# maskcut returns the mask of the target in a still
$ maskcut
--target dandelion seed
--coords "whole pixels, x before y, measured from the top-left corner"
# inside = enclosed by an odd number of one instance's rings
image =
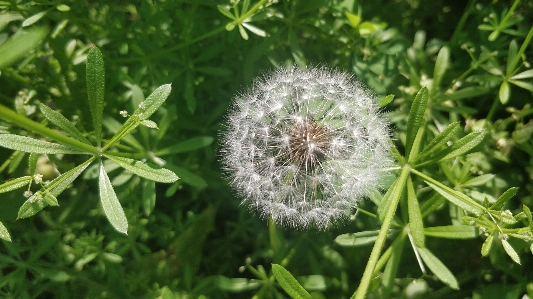
[[[224,166],[230,177],[230,182],[243,198],[242,204],[256,211],[264,218],[272,218],[277,224],[304,229],[311,227],[324,229],[348,219],[351,209],[372,190],[378,187],[385,169],[391,166],[392,161],[388,153],[389,134],[386,122],[380,115],[376,100],[364,86],[343,73],[325,68],[313,68],[305,69],[294,68],[280,70],[256,80],[250,90],[237,96],[228,113],[226,129],[221,135],[222,143],[221,155]]]

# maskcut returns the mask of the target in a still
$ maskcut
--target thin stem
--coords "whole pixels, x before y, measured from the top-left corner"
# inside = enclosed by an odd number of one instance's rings
[[[85,152],[97,155],[101,153],[97,149],[92,146],[69,137],[52,130],[24,116],[18,114],[12,110],[0,104],[0,118],[2,118],[17,125],[18,126],[30,131],[37,133],[43,136],[47,137],[60,143],[64,145],[68,145],[75,148]]]
[[[364,299],[369,286],[377,263],[391,225],[394,216],[396,212],[397,206],[406,183],[410,168],[407,164],[402,169],[402,170],[391,196],[391,202],[387,211],[381,228],[373,248],[358,288],[351,298],[360,299]]]
[[[517,68],[515,71],[514,69],[517,63],[518,65],[519,59],[520,61],[522,55],[533,37],[533,26],[532,26],[522,45],[514,59],[509,69],[510,70],[514,70],[513,72],[513,76],[515,72],[519,70]]]

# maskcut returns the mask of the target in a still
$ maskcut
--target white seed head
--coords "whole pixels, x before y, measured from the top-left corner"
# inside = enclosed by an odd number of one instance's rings
[[[389,143],[389,133],[386,121],[381,117],[374,97],[363,85],[344,73],[322,67],[303,69],[295,68],[281,69],[257,79],[250,90],[237,96],[228,112],[226,128],[222,133],[221,155],[224,167],[230,177],[231,184],[243,199],[242,204],[256,210],[264,218],[271,218],[278,224],[301,229],[312,227],[323,229],[347,219],[352,208],[373,189],[377,188],[385,169],[391,166],[392,161],[388,153]]]

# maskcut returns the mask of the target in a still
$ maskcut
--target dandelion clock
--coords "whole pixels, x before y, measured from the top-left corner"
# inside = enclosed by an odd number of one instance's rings
[[[235,97],[226,118],[227,123],[222,135],[221,155],[224,168],[229,175],[230,183],[242,198],[242,204],[256,211],[264,218],[270,218],[278,224],[301,229],[313,227],[323,230],[346,219],[353,207],[372,190],[379,186],[379,181],[392,162],[388,153],[389,137],[387,123],[380,115],[376,100],[363,85],[344,73],[322,67],[304,69],[294,68],[282,69],[256,79],[249,90]]]

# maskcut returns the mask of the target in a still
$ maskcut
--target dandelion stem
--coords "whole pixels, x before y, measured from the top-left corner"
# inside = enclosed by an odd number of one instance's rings
[[[410,169],[409,165],[405,165],[402,170],[391,196],[391,202],[387,211],[381,228],[373,248],[362,278],[358,288],[351,298],[356,299],[364,299],[372,278],[375,268],[388,233],[400,199],[407,180]]]

